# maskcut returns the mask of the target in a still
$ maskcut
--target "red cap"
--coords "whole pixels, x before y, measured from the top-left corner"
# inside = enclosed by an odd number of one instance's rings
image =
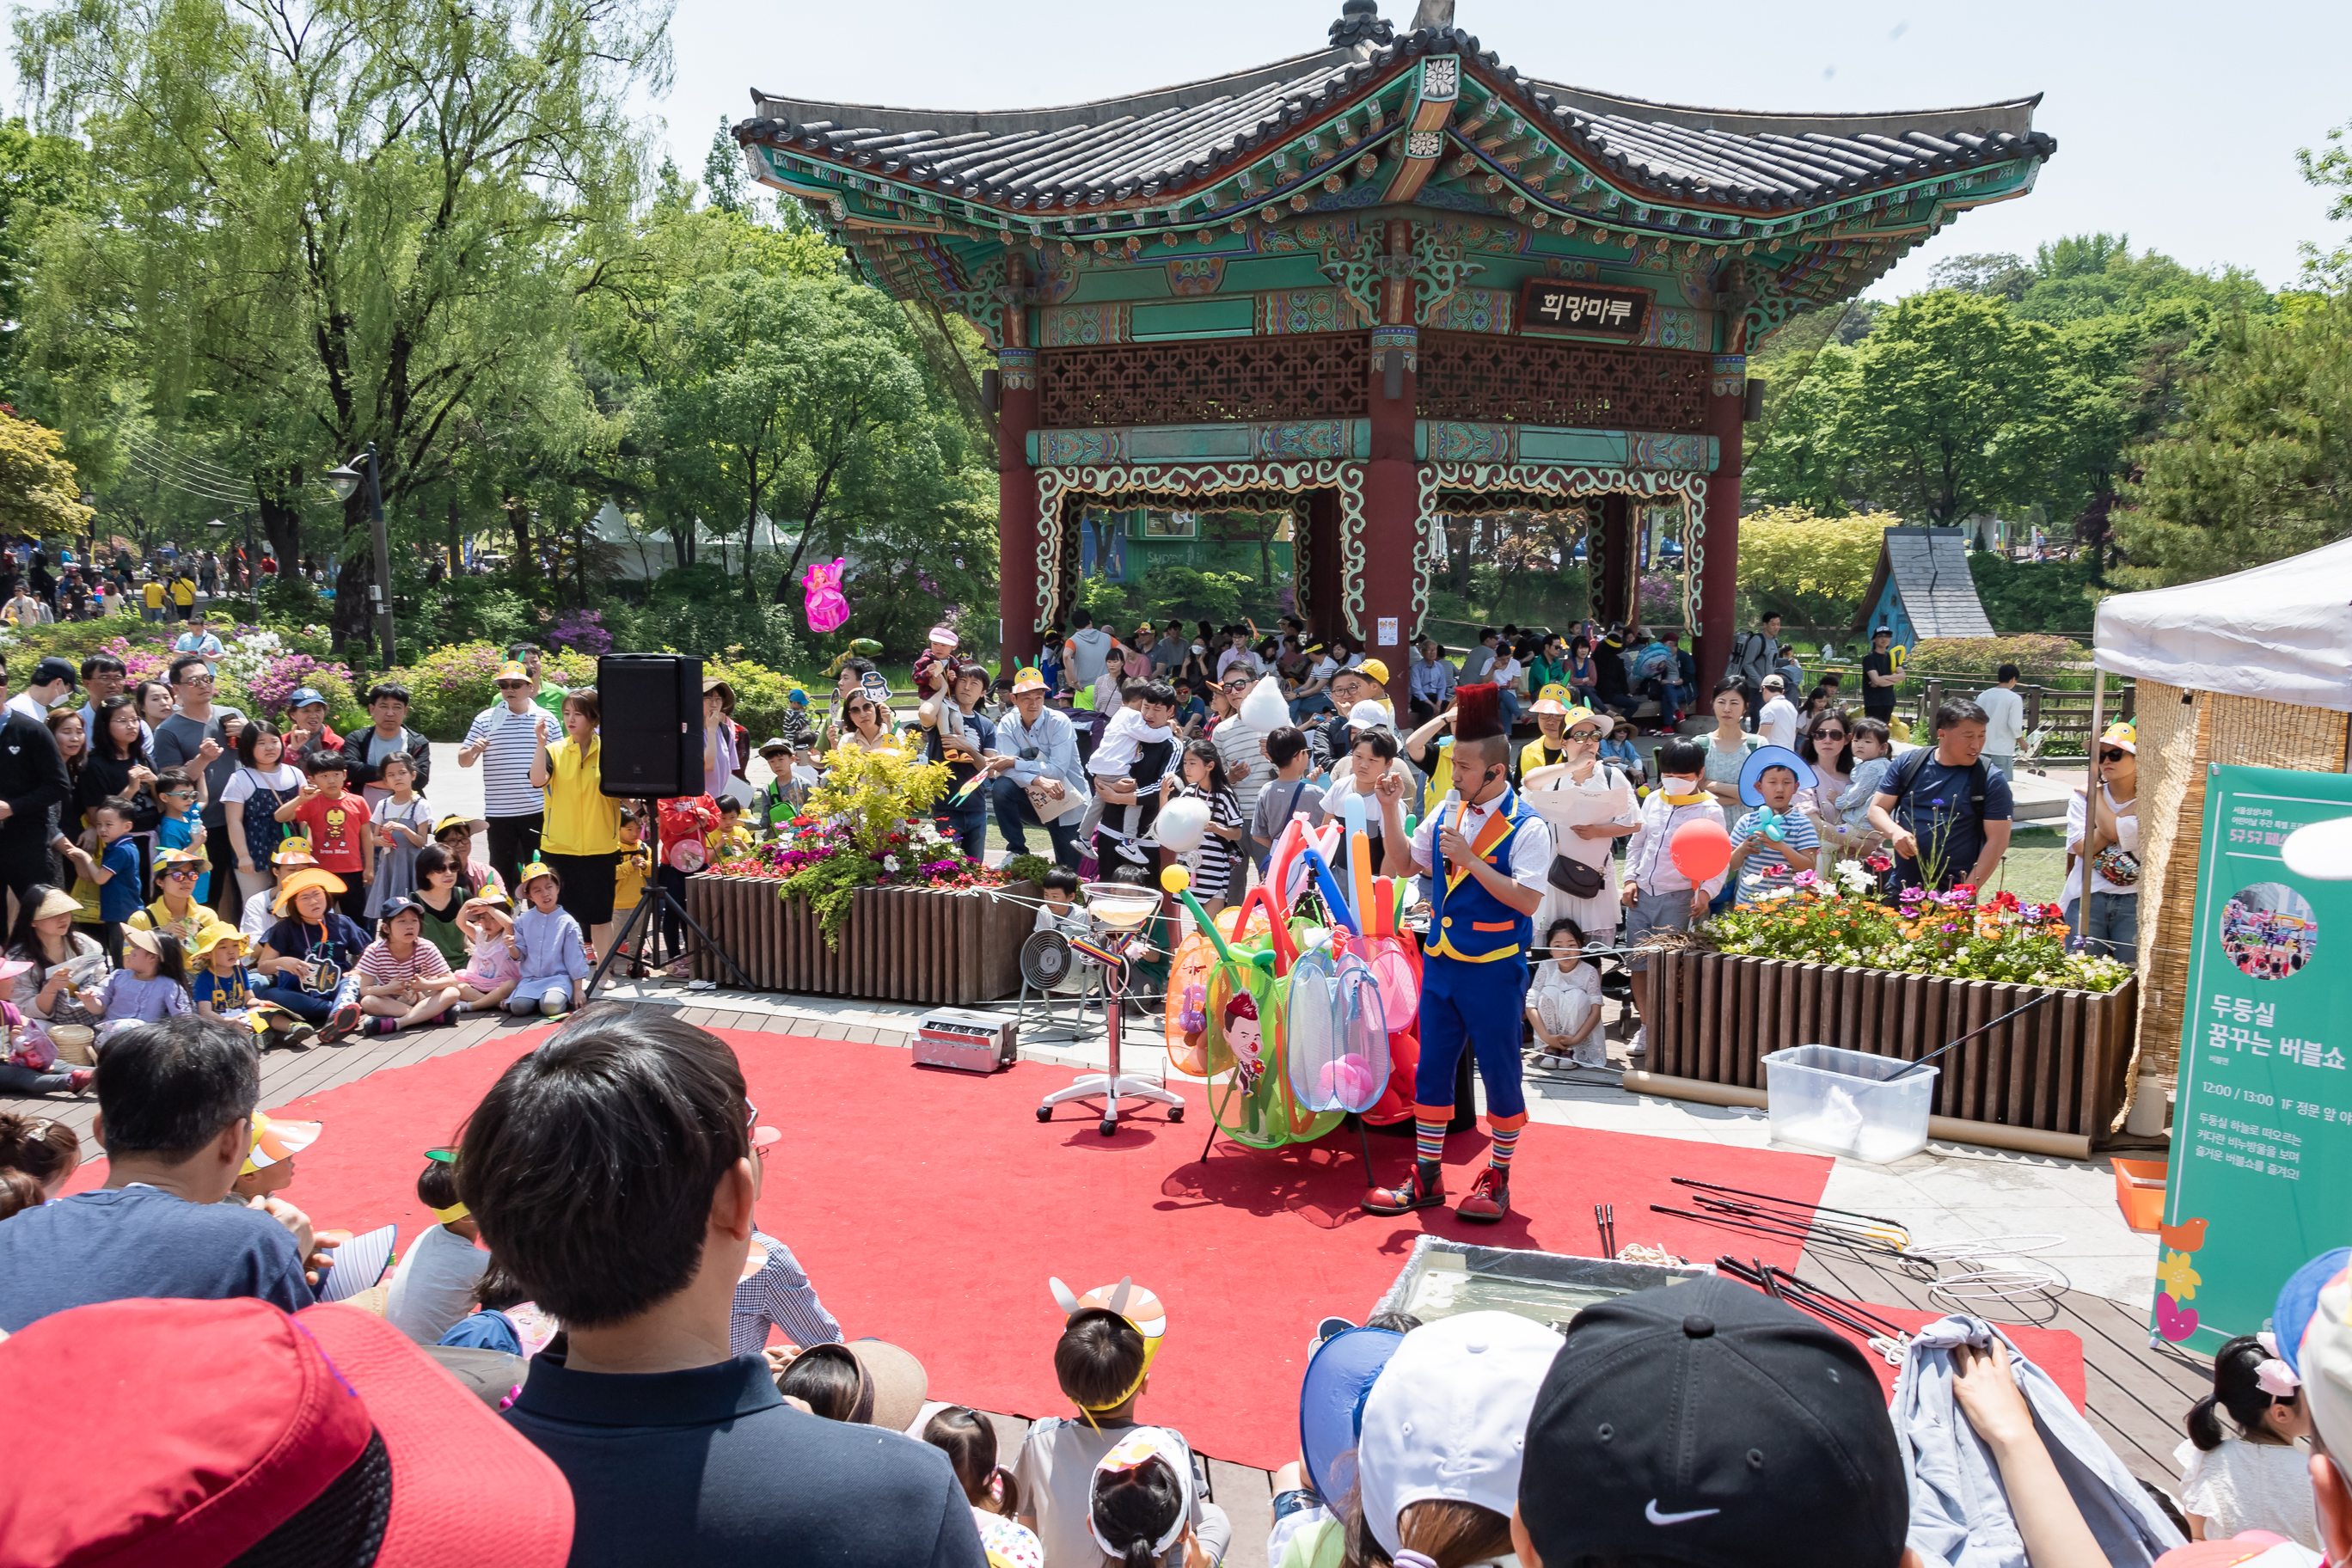
[[[381,1318],[349,1305],[320,1305],[293,1317],[257,1299],[225,1300],[127,1300],[56,1312],[0,1344],[0,1376],[17,1407],[68,1412],[85,1442],[26,1444],[10,1460],[10,1486],[0,1489],[0,1566],[104,1564],[111,1568],[207,1568],[230,1563],[309,1506],[368,1453],[372,1435],[381,1437],[390,1476],[385,1486],[346,1488],[353,1510],[386,1506],[377,1568],[478,1560],[517,1568],[565,1563],[573,1529],[569,1485],[549,1459]]]

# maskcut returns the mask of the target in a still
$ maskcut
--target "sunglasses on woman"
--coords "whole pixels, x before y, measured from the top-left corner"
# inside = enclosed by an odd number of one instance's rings
[[[2111,763],[2119,762],[2126,753],[2120,750],[2102,750],[2099,755],[2099,760],[2103,763]]]
[[[1837,729],[1816,729],[1813,735],[1817,741],[1834,741],[1845,739],[1847,731]]]

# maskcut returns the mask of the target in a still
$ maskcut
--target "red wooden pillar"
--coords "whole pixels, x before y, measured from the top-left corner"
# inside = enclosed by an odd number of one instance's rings
[[[1382,290],[1381,321],[1370,333],[1370,457],[1364,469],[1361,569],[1351,582],[1343,571],[1343,595],[1362,596],[1358,626],[1368,657],[1382,660],[1390,673],[1389,695],[1400,714],[1409,703],[1409,638],[1416,632],[1414,601],[1421,527],[1418,460],[1415,447],[1417,396],[1417,329],[1412,324],[1414,288],[1410,277],[1397,276]],[[1393,218],[1386,226],[1387,248],[1393,258],[1411,255],[1411,224]]]
[[[1746,384],[1745,355],[1715,355],[1705,428],[1719,446],[1718,464],[1709,479],[1704,508],[1703,562],[1699,577],[1700,604],[1696,654],[1701,700],[1724,671],[1737,629],[1735,622],[1743,420]]]
[[[1600,535],[1594,555],[1594,618],[1605,625],[1629,623],[1633,617],[1638,568],[1629,496],[1611,493],[1601,497]]]
[[[1034,661],[1042,647],[1042,635],[1037,626],[1040,576],[1037,553],[1040,542],[1035,472],[1029,460],[1028,437],[1038,423],[1037,352],[1029,348],[1007,347],[997,351],[1000,393],[997,426],[1000,479],[1000,609],[1003,650],[1007,667]]]
[[[1306,534],[1298,559],[1304,562],[1304,571],[1295,575],[1301,616],[1306,622],[1312,641],[1323,642],[1344,630],[1340,559],[1340,496],[1333,489],[1310,491],[1305,522]]]

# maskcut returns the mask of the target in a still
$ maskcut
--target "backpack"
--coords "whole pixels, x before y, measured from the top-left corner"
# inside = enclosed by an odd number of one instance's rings
[[[1911,792],[1919,775],[1935,752],[1933,744],[1918,748],[1896,766],[1887,785],[1882,785],[1882,792],[1895,795],[1902,820],[1916,832],[1916,826],[1911,821]],[[1990,775],[1990,766],[1980,756],[1969,770],[1969,802],[1971,812],[1981,826],[1985,818],[1985,808]]]

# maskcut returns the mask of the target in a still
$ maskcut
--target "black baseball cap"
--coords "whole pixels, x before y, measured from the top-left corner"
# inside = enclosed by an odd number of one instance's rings
[[[1729,1280],[1708,1278],[1600,1302],[1578,1313],[1538,1392],[1527,1433],[1517,1508],[1530,1539],[1545,1563],[1621,1558],[1693,1564],[1695,1568],[1895,1568],[1905,1550],[1909,1502],[1904,1466],[1878,1381],[1859,1351],[1840,1335],[1798,1310]]]
[[[72,662],[58,656],[49,656],[42,658],[35,667],[28,684],[37,686],[62,680],[71,687],[79,688],[79,671]]]

